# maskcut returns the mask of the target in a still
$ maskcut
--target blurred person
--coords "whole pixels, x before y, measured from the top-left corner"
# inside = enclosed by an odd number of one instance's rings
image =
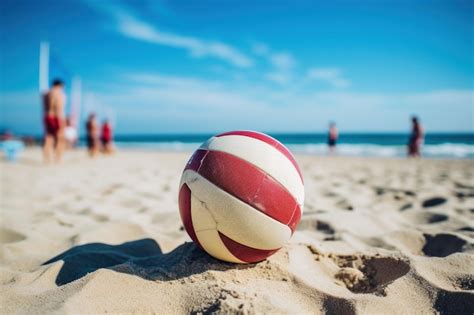
[[[3,151],[5,157],[7,161],[12,162],[16,161],[20,153],[24,148],[24,144],[21,140],[16,138],[10,131],[7,131],[1,135],[0,138],[0,150]]]
[[[64,135],[67,145],[68,148],[71,149],[75,147],[77,140],[78,134],[76,128],[73,126],[72,121],[72,120],[69,116],[66,120],[66,126],[64,131]]]
[[[412,130],[409,138],[408,145],[408,156],[411,157],[420,157],[421,155],[421,147],[423,143],[424,135],[424,131],[421,125],[417,116],[413,116],[411,119],[412,126]]]
[[[5,141],[12,140],[14,138],[13,134],[10,130],[6,130],[0,134],[0,141]]]
[[[97,122],[95,113],[91,113],[88,118],[87,122],[86,123],[86,139],[89,155],[94,158],[97,154],[99,150],[99,127]]]
[[[109,154],[113,153],[113,147],[112,143],[113,137],[112,129],[111,125],[107,119],[106,118],[103,122],[101,130],[101,140],[104,154]]]
[[[64,108],[65,104],[64,83],[61,79],[55,79],[52,83],[52,88],[43,96],[43,107],[44,113],[43,120],[45,131],[43,150],[44,158],[45,162],[49,162],[53,154],[56,162],[60,162],[64,146]]]
[[[330,122],[329,126],[328,137],[328,143],[329,151],[332,152],[335,150],[338,138],[338,130],[335,123],[334,122]]]

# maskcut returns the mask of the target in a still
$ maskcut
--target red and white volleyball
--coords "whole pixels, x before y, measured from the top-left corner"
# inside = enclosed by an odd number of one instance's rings
[[[304,184],[300,170],[291,152],[277,140],[265,134],[252,131],[232,131],[214,136],[204,143],[191,157],[185,168],[181,179],[179,195],[179,205],[180,213],[185,229],[195,243],[213,257],[229,262],[240,263],[252,263],[264,260],[283,246],[290,238],[300,220],[303,209],[304,193]]]

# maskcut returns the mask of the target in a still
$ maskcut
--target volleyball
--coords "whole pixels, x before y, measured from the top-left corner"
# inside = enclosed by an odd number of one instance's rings
[[[265,134],[252,131],[232,131],[211,137],[194,152],[184,169],[181,179],[178,198],[181,218],[185,229],[193,241],[211,256],[224,261],[236,263],[254,263],[264,260],[286,244],[294,232],[302,214],[304,198],[304,184],[301,172],[293,155],[282,143]]]

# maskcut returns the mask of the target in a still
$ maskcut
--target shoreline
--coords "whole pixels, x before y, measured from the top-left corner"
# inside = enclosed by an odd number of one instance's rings
[[[351,159],[358,160],[362,159],[377,160],[417,161],[443,161],[447,162],[451,161],[472,162],[474,159],[469,157],[441,157],[423,156],[419,158],[410,158],[406,156],[384,156],[348,155],[333,153],[322,154],[303,152],[294,152],[290,150],[295,157],[315,158],[330,159],[334,158],[339,159]],[[184,149],[174,150],[166,148],[161,149],[159,148],[133,147],[117,147],[115,153],[111,155],[123,153],[127,154],[134,153],[166,154],[191,155],[198,147],[197,145],[195,149]],[[64,155],[78,156],[76,155],[81,154],[88,158],[87,153],[87,148],[84,146],[80,146],[70,150],[66,150]],[[31,152],[36,156],[38,151],[41,155],[41,145],[32,145],[25,148],[24,152],[20,153],[20,160],[22,155],[26,151],[27,155],[31,158]],[[100,153],[97,158],[108,157]],[[3,162],[6,162],[3,157]]]

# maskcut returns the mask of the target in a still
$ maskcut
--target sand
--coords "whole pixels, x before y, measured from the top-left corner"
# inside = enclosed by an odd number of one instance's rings
[[[10,164],[1,161],[1,218],[0,313],[81,313],[141,313],[176,314],[197,313],[344,314],[419,313],[474,314],[474,161],[458,161],[297,156],[305,179],[306,199],[302,220],[290,243],[270,258],[258,264],[236,265],[215,260],[196,247],[184,231],[178,213],[177,198],[180,175],[190,153],[122,151],[115,156],[89,160],[83,151],[68,153],[62,165],[43,166],[39,149],[28,149],[18,163]]]

